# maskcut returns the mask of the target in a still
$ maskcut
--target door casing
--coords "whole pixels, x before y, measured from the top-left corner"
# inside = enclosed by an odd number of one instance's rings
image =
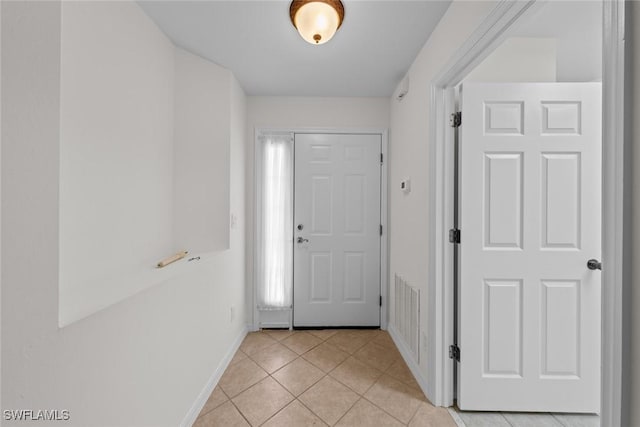
[[[372,134],[381,135],[383,160],[381,171],[381,206],[380,219],[383,229],[380,245],[380,279],[382,303],[380,309],[380,328],[386,331],[388,324],[388,297],[389,293],[388,252],[388,135],[388,129],[376,128],[334,128],[260,127],[255,129],[254,136],[254,159],[261,159],[262,149],[260,142],[260,136],[264,134],[277,133],[354,134]],[[260,314],[256,306],[257,296],[256,284],[258,280],[257,276],[258,272],[257,263],[261,242],[255,240],[253,246],[253,253],[252,298],[253,313],[251,327],[254,332],[260,329]],[[254,161],[254,206],[258,206],[260,198],[259,190],[260,186],[258,180],[260,176],[259,162]],[[261,219],[258,211],[254,208],[253,228],[254,236],[258,236],[258,229]],[[291,326],[291,316],[289,316],[289,323]]]
[[[450,61],[432,81],[429,123],[430,177],[429,190],[430,222],[429,281],[428,285],[429,321],[426,389],[427,396],[436,406],[450,406],[454,404],[453,363],[448,355],[449,345],[453,343],[453,301],[452,254],[447,237],[451,224],[453,206],[452,187],[453,165],[452,140],[453,136],[448,124],[449,116],[455,109],[453,90],[473,68],[491,53],[496,46],[508,36],[508,31],[522,16],[543,4],[543,0],[531,0],[520,2],[501,0],[484,21],[453,55]],[[603,188],[603,241],[602,256],[604,267],[602,273],[602,354],[601,425],[616,427],[621,425],[622,377],[623,342],[622,338],[623,280],[626,276],[623,267],[623,243],[623,226],[625,214],[624,197],[627,190],[624,186],[624,138],[625,0],[603,1],[603,142]]]

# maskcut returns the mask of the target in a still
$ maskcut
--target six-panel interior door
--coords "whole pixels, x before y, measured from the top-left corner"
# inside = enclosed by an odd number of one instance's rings
[[[601,271],[587,269],[587,260],[601,256],[601,85],[597,83],[534,83],[528,84],[464,84],[462,96],[461,157],[461,191],[460,350],[458,406],[462,409],[473,410],[600,412],[601,303]]]
[[[380,251],[381,135],[341,134],[295,134],[294,264],[294,326],[380,326]]]

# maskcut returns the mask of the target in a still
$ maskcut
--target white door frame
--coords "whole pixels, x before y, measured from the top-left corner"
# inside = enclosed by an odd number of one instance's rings
[[[386,331],[388,323],[388,295],[389,291],[388,256],[388,169],[389,162],[388,155],[388,130],[376,128],[278,128],[256,127],[254,133],[254,225],[253,223],[255,237],[253,246],[254,260],[253,289],[252,296],[253,330],[257,331],[260,326],[259,312],[256,305],[257,295],[259,249],[262,243],[257,239],[260,220],[261,184],[259,180],[261,175],[261,164],[256,160],[261,158],[262,150],[260,143],[260,136],[271,133],[276,133],[280,134],[287,133],[344,134],[369,134],[382,135],[382,152],[384,161],[381,166],[381,213],[380,220],[383,227],[380,250],[380,280],[382,303],[380,310],[380,328]]]
[[[523,1],[501,0],[478,28],[455,53],[450,61],[432,81],[431,94],[429,150],[432,154],[430,158],[430,234],[428,299],[429,303],[428,353],[427,392],[431,401],[440,406],[451,406],[453,402],[453,364],[448,355],[449,345],[453,343],[453,301],[452,252],[447,233],[451,227],[453,205],[452,190],[453,156],[448,114],[454,110],[449,92],[502,41],[508,36],[508,31],[519,18],[543,4],[545,0],[531,0]],[[603,142],[603,200],[602,297],[602,354],[601,425],[614,427],[621,423],[622,355],[623,232],[624,196],[623,180],[624,152],[624,36],[625,10],[624,0],[604,0],[603,8]]]

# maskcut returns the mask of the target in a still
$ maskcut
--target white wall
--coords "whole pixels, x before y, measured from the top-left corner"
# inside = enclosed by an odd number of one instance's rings
[[[253,248],[254,240],[254,167],[255,130],[261,128],[284,129],[300,129],[304,128],[321,129],[369,129],[384,130],[389,127],[389,103],[388,98],[356,98],[282,97],[248,97],[247,114],[247,173],[246,177],[247,183],[246,203],[247,248]],[[247,279],[248,305],[250,309],[249,317],[255,305],[253,301],[253,270],[254,254],[252,249],[247,252]],[[249,323],[254,323],[252,318]]]
[[[584,1],[577,3],[569,1],[567,2],[550,2],[551,9],[548,13],[555,16],[555,21],[545,16],[542,20],[549,25],[561,29],[562,33],[558,38],[557,49],[557,82],[602,81],[602,6],[600,1]]]
[[[60,215],[60,325],[66,325],[178,274],[186,260],[161,270],[154,268],[157,261],[183,249],[195,255],[229,248],[229,173],[230,105],[232,72],[174,46],[135,2],[62,2]],[[113,31],[114,22],[118,23],[118,31]]]
[[[61,46],[60,171],[60,283],[62,293],[108,277],[124,277],[145,265],[151,265],[175,251],[172,240],[172,170],[173,146],[174,46],[134,2],[62,2],[63,21]]]
[[[491,8],[492,3],[454,1],[444,17],[416,59],[409,72],[411,87],[409,93],[402,102],[391,100],[391,177],[390,182],[391,214],[391,258],[390,274],[399,273],[423,291],[426,296],[428,247],[428,220],[429,176],[427,172],[429,127],[426,119],[429,115],[429,85],[432,78],[448,60],[450,55],[473,30]],[[550,2],[547,6],[569,9],[582,6],[587,19],[581,20],[566,14],[552,25],[543,19],[536,19],[534,23],[546,23],[548,31],[542,33],[532,28],[513,34],[523,37],[557,37],[550,29],[555,24],[565,31],[584,36],[580,43],[584,48],[573,52],[568,46],[579,41],[573,39],[558,48],[557,81],[588,81],[601,79],[601,42],[598,38],[602,31],[600,17],[602,6],[601,2]],[[628,163],[634,167],[632,184],[633,202],[632,250],[634,254],[640,245],[640,220],[636,212],[640,210],[640,175],[635,167],[640,161],[640,152],[636,143],[640,138],[640,40],[640,7],[634,2],[625,2],[633,14],[627,25],[627,43],[632,45],[633,58],[629,74],[632,78],[627,90],[631,92],[633,110],[629,114],[632,129],[633,159]],[[640,265],[634,262],[631,288],[631,336],[623,338],[630,341],[630,370],[623,373],[630,391],[623,399],[630,417],[623,427],[640,426],[640,370],[635,362],[640,360],[640,311],[632,307],[640,307]],[[412,193],[406,196],[399,191],[397,183],[404,176],[412,176]],[[429,304],[425,297],[421,301],[421,330],[426,331]],[[587,33],[574,30],[577,25],[590,27]],[[421,358],[420,369],[425,373],[427,360]]]
[[[427,291],[429,251],[429,169],[429,142],[430,82],[449,60],[451,56],[484,19],[488,12],[495,6],[496,2],[476,2],[454,1],[416,58],[408,73],[411,82],[409,91],[402,101],[391,98],[390,151],[390,268],[390,281],[396,273],[402,276],[413,286],[421,290],[420,313],[421,347],[420,370],[426,383],[427,366],[426,339],[429,301]],[[406,177],[411,177],[412,184],[411,193],[403,194],[399,187],[399,182]],[[390,306],[394,307],[392,292]]]
[[[552,38],[556,40],[557,62],[557,82],[563,82],[602,81],[602,1],[552,1],[544,3],[534,14],[529,15],[513,29],[508,33],[512,37],[519,37]]]
[[[173,190],[174,197],[173,214],[174,250],[187,250],[197,253],[226,249],[229,245],[229,185],[230,94],[232,73],[228,70],[181,49],[176,49],[175,64],[175,130]]]
[[[246,238],[247,230],[245,224],[245,219],[249,212],[246,207],[246,174],[252,165],[247,160],[246,148],[247,108],[247,98],[242,88],[236,78],[232,76],[230,89],[231,95],[230,109],[231,113],[230,140],[230,216],[228,220],[230,227],[230,250],[234,253],[233,260],[234,264],[232,268],[236,276],[234,281],[229,285],[234,295],[232,302],[229,306],[233,309],[233,324],[248,324],[251,313],[248,309],[247,301],[250,296],[246,274],[246,257],[250,249],[246,245]]]
[[[556,82],[556,40],[552,38],[533,38],[515,37],[507,39],[486,58],[465,78],[464,82]]]
[[[595,1],[554,1],[542,4],[538,9],[526,16],[513,28],[508,31],[509,37],[466,77],[465,81],[482,82],[564,82],[602,81],[602,3]]]
[[[120,426],[176,426],[182,422],[206,384],[245,329],[244,250],[244,225],[240,221],[231,232],[230,250],[204,255],[201,261],[188,264],[186,272],[64,328],[58,328],[59,185],[60,103],[61,3],[56,1],[37,2],[1,2],[2,32],[1,200],[2,364],[2,409],[69,409],[72,419],[64,425],[87,427]],[[245,96],[233,78],[226,93],[231,105],[230,174],[237,179],[230,186],[231,207],[240,217],[244,216],[243,200]],[[108,3],[124,14],[113,22],[127,22],[131,8],[115,3]],[[2,426],[43,424],[4,421]],[[231,306],[237,311],[231,321]]]

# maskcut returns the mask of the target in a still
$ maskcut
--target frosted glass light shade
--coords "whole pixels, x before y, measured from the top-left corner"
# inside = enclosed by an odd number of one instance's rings
[[[291,18],[294,25],[303,39],[312,44],[323,44],[330,40],[341,25],[344,14],[344,10],[341,2],[328,0],[322,1],[313,1],[295,0],[291,5],[290,12]]]

